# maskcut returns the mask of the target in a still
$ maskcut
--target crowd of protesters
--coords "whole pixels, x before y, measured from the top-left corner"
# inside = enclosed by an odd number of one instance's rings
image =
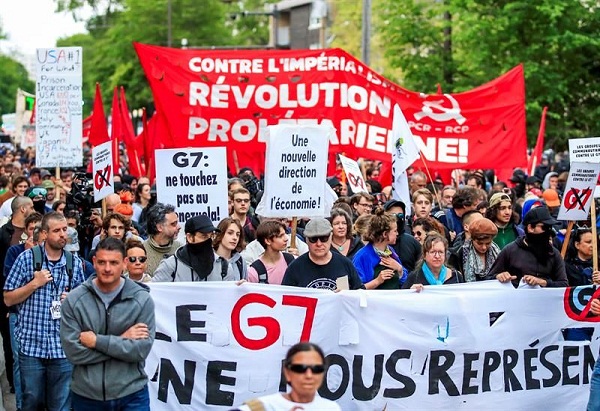
[[[73,407],[102,406],[108,401],[147,401],[146,379],[132,378],[130,389],[120,390],[89,388],[105,382],[94,364],[108,362],[111,373],[131,373],[110,350],[122,350],[121,356],[143,362],[155,333],[146,283],[181,281],[242,281],[326,289],[411,289],[421,292],[430,286],[488,280],[542,287],[563,287],[600,283],[600,273],[593,270],[591,222],[579,222],[571,236],[565,259],[558,250],[565,238],[566,225],[556,219],[568,174],[568,160],[547,151],[532,176],[517,168],[509,181],[496,181],[489,170],[454,171],[454,180],[448,185],[420,170],[408,169],[410,203],[392,198],[392,187],[379,184],[379,163],[362,160],[368,191],[352,193],[340,173],[326,180],[338,197],[328,218],[299,219],[292,229],[292,217],[280,219],[266,218],[254,212],[262,196],[262,179],[246,168],[229,178],[229,215],[215,225],[206,215],[193,217],[180,226],[174,206],[157,202],[155,184],[147,178],[115,174],[115,193],[106,198],[104,209],[85,198],[85,178],[74,170],[62,170],[59,175],[33,166],[30,152],[5,152],[0,167],[0,255],[4,262],[2,314],[0,324],[8,380],[16,395],[17,408],[59,410]],[[89,314],[91,301],[117,313],[133,309],[127,299],[140,300],[139,322],[124,319],[112,332],[139,345],[112,346],[102,335],[89,334],[79,320]],[[38,244],[43,259],[38,266],[34,249]],[[72,374],[84,379],[71,385]],[[61,320],[60,306],[69,307]],[[116,395],[125,392],[125,399]]]

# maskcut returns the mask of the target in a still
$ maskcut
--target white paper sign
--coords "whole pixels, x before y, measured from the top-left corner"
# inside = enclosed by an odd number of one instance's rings
[[[571,139],[569,141],[569,158],[570,162],[600,162],[600,137],[589,137],[591,138]]]
[[[175,205],[180,224],[184,224],[188,219],[198,215],[207,215],[215,225],[221,220],[228,216],[228,203],[226,161],[226,147],[214,147],[210,148],[193,148],[156,150],[156,178],[157,200],[162,203]]]
[[[112,142],[108,141],[92,148],[92,153],[94,192],[94,201],[96,202],[100,201],[110,194],[114,193],[113,173],[114,174],[112,159]]]
[[[275,125],[270,127],[267,139],[267,151],[265,169],[265,217],[308,217],[325,216],[325,186],[329,138],[335,131],[332,127],[320,126]]]
[[[62,48],[37,49],[36,54],[37,71],[36,94],[36,166],[41,167],[81,167],[83,159],[82,148],[82,47],[65,47]]]
[[[364,179],[357,161],[349,158],[339,154],[339,158],[344,170],[346,177],[346,181],[350,187],[353,193],[367,192],[367,187],[366,187]]]
[[[600,170],[600,163],[571,162],[569,175],[567,183],[561,203],[558,219],[562,220],[579,221],[587,219],[591,204],[593,200],[596,184]]]
[[[156,338],[145,364],[152,410],[180,410],[227,411],[250,399],[278,392],[286,383],[281,374],[282,361],[290,345],[302,340],[316,343],[323,349],[329,363],[319,395],[334,400],[344,411],[403,410],[505,410],[584,411],[589,395],[592,370],[598,353],[599,333],[598,318],[587,311],[598,287],[517,289],[497,281],[483,281],[475,283],[426,287],[420,294],[410,290],[387,291],[371,290],[332,292],[324,290],[247,283],[239,286],[231,282],[150,283],[156,316]],[[571,337],[571,330],[589,326],[588,340],[578,341]]]

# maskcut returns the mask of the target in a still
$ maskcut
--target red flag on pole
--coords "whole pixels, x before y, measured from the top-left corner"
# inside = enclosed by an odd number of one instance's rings
[[[540,162],[542,155],[544,146],[545,128],[547,108],[548,107],[544,107],[542,113],[541,121],[536,144],[533,152],[531,156],[529,157],[527,170],[530,176],[534,174],[535,168]]]
[[[114,174],[121,174],[120,167],[119,139],[122,139],[123,129],[122,118],[120,108],[118,93],[118,88],[116,87],[114,88],[111,112],[111,134],[113,157],[113,166]]]
[[[96,89],[93,109],[91,117],[89,135],[89,141],[94,147],[110,140],[103,105],[100,87],[99,83],[96,83]]]
[[[138,149],[139,145],[134,130],[132,121],[129,115],[129,111],[126,99],[124,88],[120,86],[120,105],[121,121],[122,127],[121,132],[122,140],[124,141],[128,159],[129,161],[129,174],[139,178],[143,173],[139,153],[142,151]]]

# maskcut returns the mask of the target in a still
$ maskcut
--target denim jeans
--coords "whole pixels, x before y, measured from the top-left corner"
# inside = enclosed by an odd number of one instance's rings
[[[35,411],[46,408],[49,411],[69,411],[71,406],[70,393],[70,387],[72,372],[72,366],[66,358],[62,359],[46,359],[27,356],[19,351],[19,361],[21,377],[21,384],[23,396],[22,411]]]
[[[22,406],[22,390],[20,377],[19,356],[19,344],[15,336],[15,329],[18,317],[18,313],[12,313],[12,311],[9,315],[9,323],[11,339],[11,347],[14,361],[13,366],[13,377],[15,393],[16,408],[21,410]]]
[[[74,411],[150,411],[150,404],[148,388],[147,385],[142,389],[119,399],[103,401],[94,400],[72,393],[72,405]]]
[[[592,375],[590,382],[590,392],[589,401],[587,407],[587,411],[600,411],[600,355],[599,355],[594,367]]]

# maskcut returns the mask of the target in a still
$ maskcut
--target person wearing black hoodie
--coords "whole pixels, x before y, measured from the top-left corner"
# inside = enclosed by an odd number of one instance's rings
[[[563,259],[558,250],[550,243],[554,233],[552,226],[557,222],[551,216],[547,208],[544,206],[531,209],[525,216],[523,222],[525,234],[506,246],[499,254],[486,279],[496,279],[502,282],[511,281],[516,288],[522,280],[530,286],[538,285],[542,287],[568,287],[568,282]]]
[[[411,273],[414,269],[421,256],[421,244],[410,234],[405,231],[405,222],[406,224],[405,211],[406,207],[403,201],[397,200],[390,200],[384,204],[384,209],[386,213],[395,215],[397,220],[397,227],[398,235],[395,243],[392,247],[399,257],[404,267]]]

